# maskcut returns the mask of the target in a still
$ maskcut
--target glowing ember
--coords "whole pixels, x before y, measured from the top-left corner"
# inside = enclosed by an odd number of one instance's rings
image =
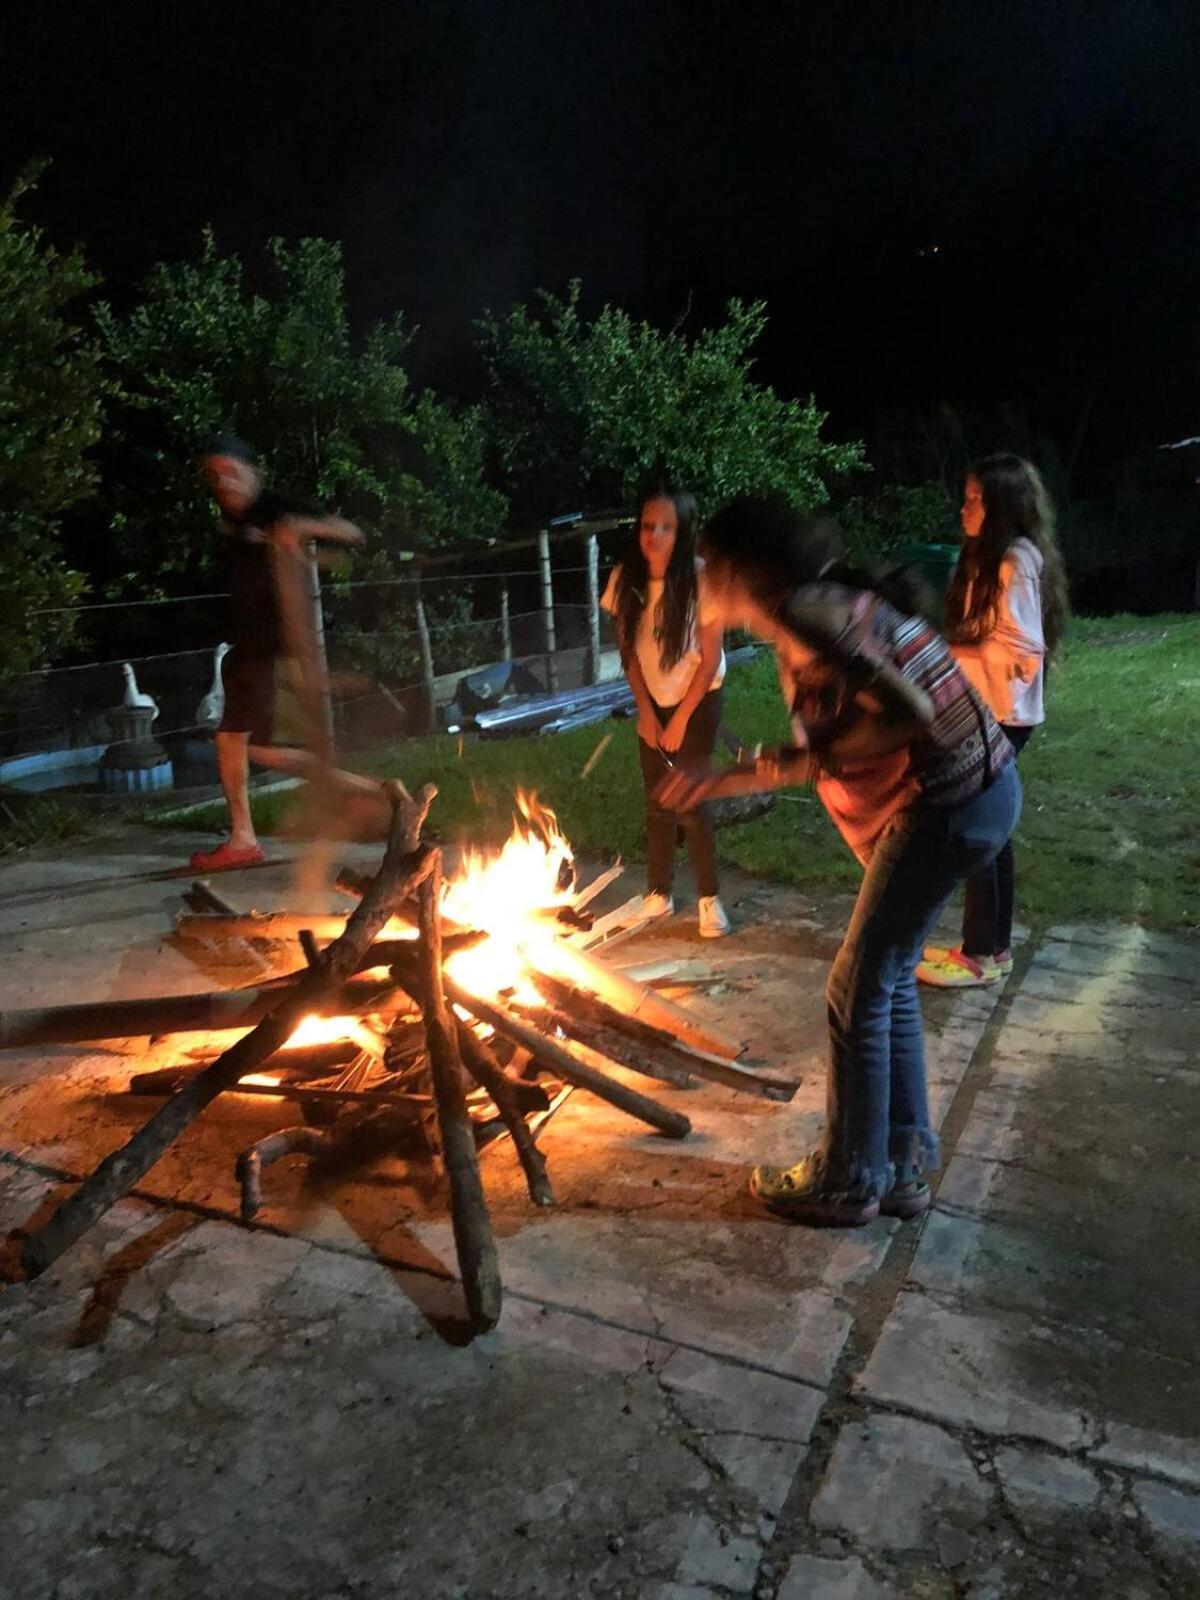
[[[246,1075],[239,1080],[239,1084],[262,1087],[277,1087],[282,1080],[271,1074],[253,1073]]]
[[[335,1042],[352,1038],[359,1020],[352,1016],[325,1016],[310,1014],[302,1019],[290,1036],[285,1048],[311,1046]]]
[[[372,1054],[382,1054],[381,1039],[356,1016],[324,1016],[311,1014],[302,1019],[283,1048],[288,1049],[347,1041]]]
[[[543,949],[555,940],[553,930],[544,913],[571,903],[574,892],[574,857],[552,811],[538,803],[535,795],[518,792],[513,832],[498,853],[467,852],[458,876],[445,887],[442,905],[443,917],[461,926],[486,932],[490,937],[472,949],[455,953],[446,964],[453,977],[470,991],[483,996],[514,989],[526,999],[537,998],[527,979],[528,968],[524,953],[531,948]]]

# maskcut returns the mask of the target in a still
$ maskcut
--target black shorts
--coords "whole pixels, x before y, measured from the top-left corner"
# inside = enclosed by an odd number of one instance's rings
[[[249,654],[241,647],[234,647],[223,659],[221,672],[226,700],[219,731],[247,733],[251,744],[264,746],[272,743],[275,703],[275,657]]]

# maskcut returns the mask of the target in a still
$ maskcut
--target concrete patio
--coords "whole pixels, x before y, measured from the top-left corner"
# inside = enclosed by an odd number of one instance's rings
[[[1200,1196],[1195,1149],[1200,997],[1196,942],[1123,927],[1062,927],[1023,947],[1005,990],[928,996],[932,1087],[947,1158],[935,1208],[923,1222],[819,1233],[767,1218],[745,1191],[749,1163],[797,1154],[819,1127],[823,1090],[823,981],[846,909],[743,878],[731,887],[738,937],[703,949],[722,983],[690,1002],[803,1084],[787,1107],[712,1088],[658,1091],[692,1116],[693,1137],[670,1143],[577,1092],[542,1138],[560,1204],[549,1212],[531,1207],[507,1143],[481,1156],[501,1254],[506,1309],[495,1333],[465,1341],[444,1199],[427,1172],[395,1160],[316,1186],[298,1161],[271,1169],[256,1226],[238,1223],[233,1153],[293,1117],[296,1108],[234,1095],[217,1102],[122,1204],[40,1281],[0,1291],[0,1422],[9,1472],[0,1512],[7,1592],[22,1600],[231,1595],[333,1597],[841,1600],[1016,1600],[1072,1594],[1164,1600],[1200,1594]],[[106,841],[0,865],[0,1006],[213,987],[166,937],[182,884],[162,877],[193,845],[185,836],[128,829]],[[0,1054],[0,1232],[32,1223],[148,1115],[150,1103],[121,1095],[132,1069],[171,1058],[142,1039]],[[289,866],[226,878],[222,891],[245,907],[283,903]],[[681,918],[625,947],[620,959],[699,954],[693,926]]]

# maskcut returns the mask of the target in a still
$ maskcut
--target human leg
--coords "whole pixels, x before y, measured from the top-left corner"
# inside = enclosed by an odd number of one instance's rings
[[[638,751],[645,792],[647,872],[647,896],[660,896],[669,901],[672,892],[678,819],[675,813],[664,809],[655,799],[655,790],[670,771],[660,750],[652,748],[639,738]]]
[[[274,658],[249,656],[239,647],[227,654],[221,666],[226,703],[221,725],[214,737],[219,779],[229,810],[231,836],[213,852],[196,852],[191,863],[196,870],[208,872],[255,864],[263,858],[254,827],[248,788],[250,745],[270,745],[274,712]]]
[[[774,1208],[804,1221],[867,1221],[891,1187],[898,1161],[906,1176],[937,1160],[937,1143],[928,1115],[923,1029],[913,971],[923,943],[959,879],[991,858],[1015,826],[1020,804],[1019,782],[1011,766],[979,797],[948,812],[921,806],[895,820],[872,853],[843,944],[832,968],[827,989],[830,1041],[826,1131],[818,1152],[785,1174],[758,1168],[751,1186]]]
[[[696,881],[698,895],[702,898],[716,897],[719,892],[714,831],[710,807],[701,805],[680,818]],[[711,762],[721,718],[722,692],[719,688],[706,695],[689,720],[683,741],[674,759],[676,766],[698,769],[705,768]]]

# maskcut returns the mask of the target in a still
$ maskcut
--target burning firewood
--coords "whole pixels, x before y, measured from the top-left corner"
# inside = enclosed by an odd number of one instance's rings
[[[573,1054],[565,1042],[553,1039],[539,1029],[521,1020],[496,1003],[484,999],[464,987],[447,974],[445,980],[446,992],[457,1005],[491,1025],[497,1033],[526,1048],[534,1060],[565,1080],[602,1098],[628,1114],[672,1138],[685,1138],[692,1128],[687,1117],[608,1077]]]
[[[394,902],[413,893],[435,865],[434,851],[419,846],[420,829],[436,791],[428,785],[414,802],[399,783],[392,788],[393,820],[387,851],[372,888],[353,912],[341,937],[323,953],[320,963],[285,990],[274,1009],[198,1077],[175,1094],[126,1145],[108,1157],[56,1211],[41,1231],[24,1240],[20,1262],[31,1277],[41,1273],[133,1187],[164,1151],[216,1096],[255,1068],[284,1044],[303,1017],[357,970],[367,949],[389,919]]]
[[[175,932],[183,940],[253,942],[304,951],[305,967],[238,991],[51,1008],[0,1015],[0,1046],[85,1038],[250,1028],[222,1054],[132,1076],[130,1092],[171,1096],[127,1144],[104,1161],[21,1250],[29,1275],[42,1271],[131,1187],[216,1095],[231,1091],[297,1103],[308,1126],[287,1127],[241,1151],[234,1169],[246,1222],[261,1208],[264,1170],[293,1154],[326,1168],[421,1147],[445,1169],[459,1269],[471,1322],[476,1331],[496,1324],[502,1299],[497,1258],[476,1149],[492,1133],[510,1135],[533,1203],[547,1206],[555,1200],[537,1133],[571,1089],[584,1090],[671,1139],[690,1133],[688,1116],[631,1086],[608,1069],[621,1067],[686,1088],[701,1078],[770,1099],[789,1099],[796,1085],[739,1060],[743,1045],[593,952],[638,925],[632,907],[595,920],[588,906],[619,875],[619,864],[578,890],[571,851],[551,812],[522,795],[513,834],[498,852],[467,852],[454,876],[443,884],[440,852],[418,841],[433,790],[412,801],[400,784],[385,789],[394,810],[387,850],[374,878],[343,872],[338,885],[359,902],[347,915],[239,911],[201,882],[193,886]],[[553,1080],[554,1100],[538,1076]]]
[[[474,1134],[466,1108],[457,1031],[443,990],[440,851],[433,851],[429,871],[418,886],[419,926],[420,994],[416,997],[422,1006],[444,1158],[452,1196],[452,1221],[465,1295],[473,1326],[485,1330],[494,1326],[499,1317],[502,1293],[495,1247],[480,1175]]]

